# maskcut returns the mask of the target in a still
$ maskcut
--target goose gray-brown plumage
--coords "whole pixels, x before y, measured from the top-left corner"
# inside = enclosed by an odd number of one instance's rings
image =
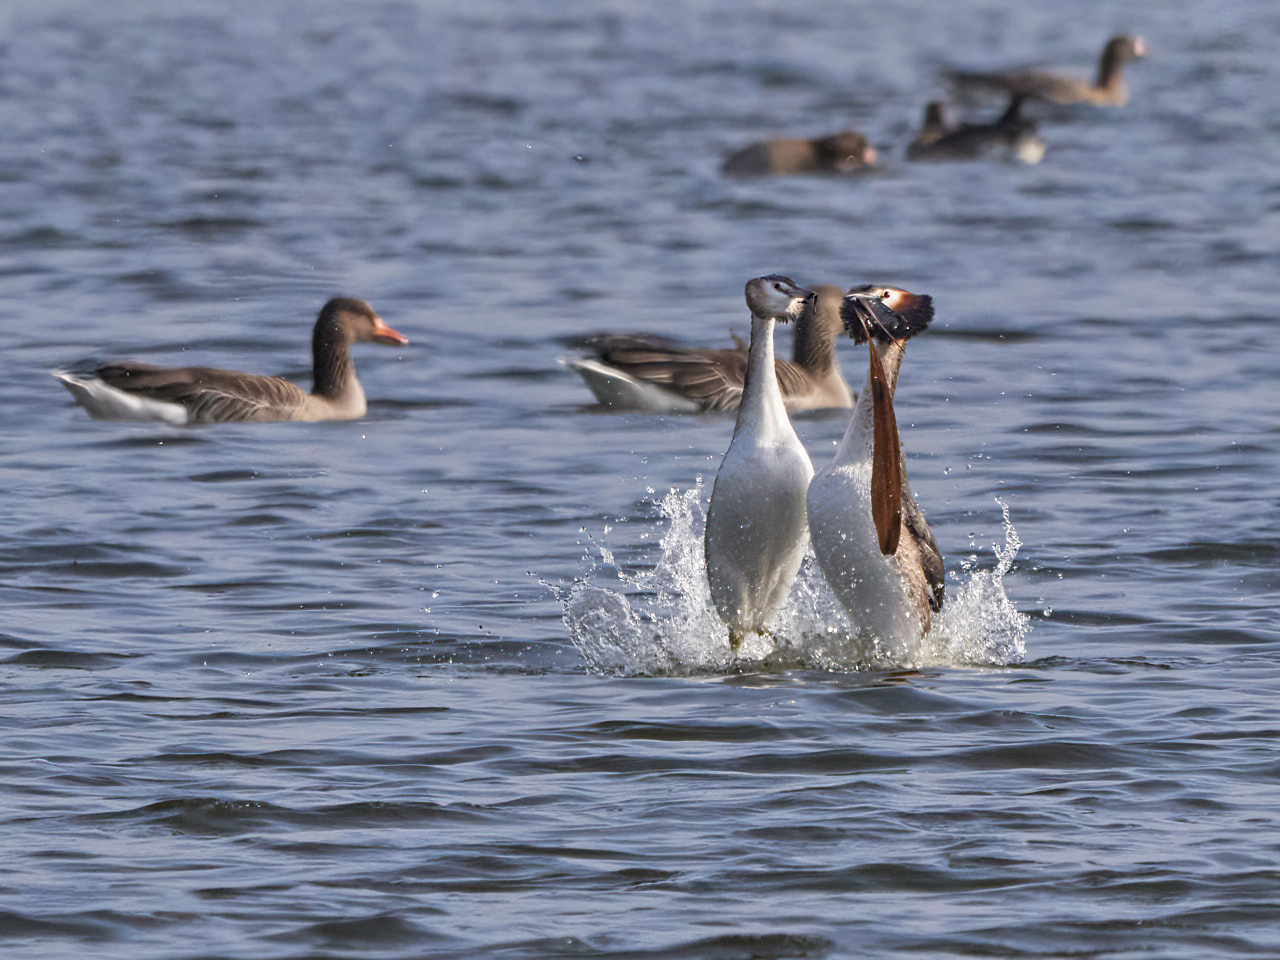
[[[350,356],[350,345],[359,341],[403,345],[409,340],[385,324],[369,304],[356,298],[340,297],[329,300],[320,312],[313,330],[313,390],[308,394],[286,379],[207,367],[168,368],[130,361],[107,364],[88,374],[54,373],[93,418],[107,420],[162,421],[177,425],[228,422],[309,421],[355,419],[365,415],[367,404]]]
[[[876,151],[861,134],[851,131],[844,132],[812,139],[776,139],[752,144],[734,153],[725,160],[721,170],[725,175],[742,177],[812,173],[850,174],[874,168],[877,158]]]
[[[1102,106],[1122,106],[1128,101],[1128,92],[1122,76],[1125,63],[1146,55],[1146,46],[1141,37],[1117,34],[1108,41],[1101,54],[1096,81],[1092,83],[1085,80],[1032,69],[1018,69],[999,71],[949,71],[945,76],[957,88],[980,88],[1021,95],[1059,104],[1090,104]]]
[[[1004,113],[995,122],[983,124],[956,124],[948,118],[945,104],[933,102],[926,106],[924,122],[916,137],[907,149],[907,158],[914,160],[959,160],[976,158],[995,151],[1002,151],[1008,158],[1030,164],[1038,163],[1045,151],[1045,143],[1036,130],[1035,122],[1021,115],[1020,109],[1025,97],[1015,93]]]
[[[564,363],[579,373],[602,405],[655,412],[735,411],[740,404],[748,363],[748,352],[740,348],[681,348],[663,337],[605,334],[587,340],[591,355],[564,359]],[[792,360],[776,359],[776,378],[788,412],[853,406],[853,395],[839,368],[834,343],[844,328],[840,313],[844,294],[837,286],[815,286],[816,297],[807,301],[795,322]]]
[[[707,514],[704,549],[711,600],[729,631],[730,648],[736,651],[745,635],[764,631],[774,610],[788,594],[807,548],[805,497],[813,471],[809,456],[792,427],[778,386],[773,353],[774,323],[796,318],[813,293],[783,276],[772,275],[749,280],[745,292],[752,319],[746,380],[731,442],[717,473]]]
[[[911,642],[928,631],[932,612],[940,608],[944,590],[944,568],[936,542],[911,492],[893,410],[896,383],[907,339],[927,326],[933,315],[931,298],[890,287],[865,286],[851,290],[844,310],[850,333],[859,342],[869,341],[870,371],[848,426],[831,462],[816,471],[807,493],[807,518],[814,554],[826,580],[858,632],[889,642]]]

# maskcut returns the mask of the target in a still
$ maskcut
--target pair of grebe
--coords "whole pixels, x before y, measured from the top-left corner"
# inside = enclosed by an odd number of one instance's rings
[[[918,638],[928,630],[931,614],[941,606],[944,582],[941,554],[909,488],[892,403],[906,340],[927,326],[933,315],[931,299],[891,287],[857,287],[842,299],[843,323],[856,342],[869,342],[869,372],[846,431],[831,462],[816,472],[791,424],[774,370],[773,325],[799,318],[816,294],[779,275],[755,278],[745,286],[752,327],[745,382],[732,439],[716,477],[707,516],[705,558],[712,601],[729,630],[730,646],[735,651],[746,636],[766,632],[769,619],[790,590],[810,541],[822,573],[858,630],[888,641]]]

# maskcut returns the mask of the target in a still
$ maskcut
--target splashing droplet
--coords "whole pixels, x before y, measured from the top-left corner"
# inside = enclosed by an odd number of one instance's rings
[[[997,561],[994,569],[977,570],[975,555],[949,583],[948,598],[928,634],[907,644],[860,635],[825,583],[813,557],[807,557],[789,597],[772,621],[768,636],[747,637],[735,660],[728,647],[728,633],[711,604],[703,553],[705,519],[702,486],[683,491],[672,490],[655,504],[668,527],[660,542],[661,557],[653,568],[632,573],[620,568],[611,550],[588,535],[587,574],[567,586],[554,587],[573,641],[591,672],[607,675],[644,676],[719,673],[731,670],[742,660],[753,660],[763,669],[807,668],[843,672],[862,669],[889,669],[946,664],[1011,664],[1023,658],[1032,618],[1019,612],[1004,592],[1003,581],[1021,545],[1005,503],[1000,501],[1006,543],[992,545]],[[593,584],[592,577],[607,572],[621,584],[621,592]]]

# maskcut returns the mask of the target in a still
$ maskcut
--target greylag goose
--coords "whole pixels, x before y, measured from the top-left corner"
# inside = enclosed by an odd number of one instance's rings
[[[178,425],[224,422],[309,421],[353,419],[363,416],[367,407],[364,393],[356,377],[349,350],[351,343],[366,342],[405,345],[409,340],[385,324],[369,304],[360,299],[341,297],[329,300],[319,313],[312,336],[314,386],[310,394],[283,378],[204,367],[168,368],[130,361],[107,364],[88,374],[54,373],[93,418],[105,420],[161,421]]]
[[[721,170],[725,175],[742,177],[812,173],[848,174],[867,170],[875,166],[878,154],[862,134],[850,131],[812,139],[777,139],[752,144],[734,153],[725,160]]]
[[[904,642],[921,637],[929,628],[932,612],[940,608],[944,590],[944,570],[937,544],[911,492],[893,410],[894,393],[907,339],[927,326],[933,317],[932,298],[891,287],[866,286],[853,289],[845,303],[846,322],[856,342],[869,341],[870,369],[848,427],[831,462],[817,471],[807,491],[807,519],[815,556],[826,581],[860,633],[884,640]]]
[[[1128,101],[1128,92],[1122,76],[1125,64],[1146,55],[1146,45],[1140,37],[1119,34],[1108,41],[1101,54],[1096,81],[1092,83],[1085,80],[1032,69],[1016,69],[1000,71],[948,71],[946,77],[957,88],[980,88],[1025,96],[1058,104],[1089,104],[1101,106],[1122,106]]]
[[[1045,143],[1037,133],[1035,122],[1022,116],[1019,110],[1025,97],[1019,94],[1012,96],[1005,113],[994,122],[986,124],[955,124],[948,119],[944,103],[932,102],[926,106],[924,122],[920,131],[907,149],[907,158],[914,160],[973,159],[997,150],[1002,151],[1011,159],[1030,164],[1039,162],[1045,151]]]
[[[796,576],[807,545],[805,495],[814,469],[789,420],[774,371],[773,336],[775,322],[795,319],[813,293],[783,276],[771,275],[753,279],[746,284],[745,295],[751,315],[751,335],[745,384],[731,442],[716,475],[707,515],[704,544],[706,566],[712,602],[729,631],[730,649],[736,651],[745,635],[763,632],[775,608],[786,596]]]
[[[682,348],[663,338],[604,334],[586,341],[591,355],[562,360],[581,375],[600,403],[614,407],[664,413],[736,410],[740,404],[748,362],[748,352],[740,348]],[[835,286],[815,286],[816,297],[807,301],[795,323],[792,360],[776,359],[776,378],[788,412],[853,406],[853,396],[841,372],[835,353],[835,339],[844,330],[840,314],[843,292]]]

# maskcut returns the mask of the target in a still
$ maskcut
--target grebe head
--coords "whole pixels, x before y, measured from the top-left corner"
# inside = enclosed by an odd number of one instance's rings
[[[773,319],[783,322],[796,319],[804,308],[806,302],[816,296],[813,291],[798,285],[788,277],[780,275],[768,275],[748,280],[745,289],[746,301],[753,316],[762,319]]]
[[[881,343],[906,339],[926,328],[933,318],[933,308],[931,296],[911,293],[903,289],[880,285],[868,284],[849,289],[841,308],[841,315],[847,332],[858,343],[865,342],[871,336]]]

